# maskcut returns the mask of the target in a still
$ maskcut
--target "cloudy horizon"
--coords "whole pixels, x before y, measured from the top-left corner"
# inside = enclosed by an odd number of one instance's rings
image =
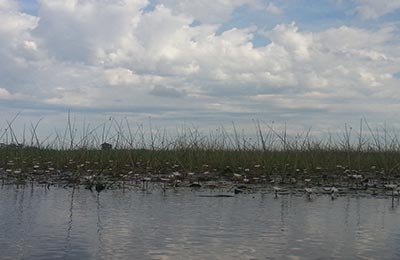
[[[89,121],[101,122],[111,117],[130,117],[133,121],[156,120],[159,124],[177,125],[188,122],[208,127],[233,121],[241,125],[253,125],[253,119],[288,123],[297,127],[328,129],[365,118],[372,122],[397,124],[397,114],[400,107],[400,0],[331,0],[319,1],[291,0],[272,1],[262,0],[204,0],[198,1],[178,0],[0,0],[0,107],[3,127],[19,112],[20,125],[46,118],[44,128],[53,129],[64,124],[68,110]]]

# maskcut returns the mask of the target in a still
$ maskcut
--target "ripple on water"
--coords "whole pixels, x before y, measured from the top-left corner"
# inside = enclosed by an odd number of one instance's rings
[[[152,195],[138,192],[107,191],[97,195],[86,190],[53,188],[48,191],[39,187],[21,189],[16,189],[12,186],[0,188],[0,239],[1,259],[179,259],[358,259],[399,259],[400,225],[399,204],[392,208],[390,199],[377,199],[366,197],[341,197],[332,201],[329,196],[315,196],[311,202],[303,196],[281,196],[275,200],[273,194],[241,194],[232,198],[221,198],[199,197],[197,193],[183,190],[176,193],[168,192],[166,196],[155,190]]]

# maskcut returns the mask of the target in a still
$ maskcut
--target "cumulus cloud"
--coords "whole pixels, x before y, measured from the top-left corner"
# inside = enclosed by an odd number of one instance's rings
[[[265,34],[269,37],[272,42],[284,47],[288,51],[293,54],[295,59],[300,60],[307,60],[311,58],[310,48],[314,47],[313,46],[313,37],[311,33],[299,33],[298,28],[294,22],[289,25],[282,24],[278,25],[271,31]]]
[[[40,17],[38,25],[33,32],[36,37],[40,38],[42,46],[50,55],[63,61],[80,62],[90,63],[95,62],[96,56],[103,51],[110,49],[116,51],[123,44],[130,40],[129,44],[135,44],[134,40],[125,38],[124,35],[131,35],[131,32],[138,22],[141,13],[141,9],[147,5],[147,0],[99,1],[67,0],[41,0],[39,13]]]
[[[259,24],[248,26],[228,26],[222,31],[220,24],[228,22],[233,12],[243,5],[251,6],[255,9],[283,15],[282,10],[271,2],[237,0],[233,1],[185,1],[159,0],[151,10],[147,0],[40,0],[37,15],[30,15],[20,12],[14,1],[0,0],[0,100],[8,100],[17,97],[29,104],[39,104],[50,109],[56,106],[91,111],[98,109],[105,111],[129,111],[159,116],[165,113],[174,118],[181,118],[185,116],[233,118],[233,112],[237,119],[262,116],[269,111],[277,117],[285,115],[295,120],[307,114],[322,118],[329,114],[338,119],[352,112],[363,115],[364,111],[384,112],[384,106],[395,106],[398,102],[398,67],[400,55],[398,28],[393,24],[377,26],[373,29],[347,25],[336,26],[316,31],[306,30],[298,23],[279,22],[268,28]],[[268,43],[257,47],[252,43],[256,35],[264,37]]]

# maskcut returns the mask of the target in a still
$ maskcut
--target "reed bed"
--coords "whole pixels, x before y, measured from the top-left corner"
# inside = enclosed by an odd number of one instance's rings
[[[83,126],[81,131],[76,131],[76,126],[68,114],[67,126],[61,131],[56,131],[42,140],[39,140],[40,121],[32,124],[18,136],[13,128],[14,119],[8,122],[0,136],[0,177],[3,183],[25,183],[29,181],[43,183],[79,184],[90,181],[116,183],[135,180],[168,181],[185,181],[189,183],[205,181],[228,181],[252,183],[269,183],[273,182],[290,183],[311,179],[315,183],[321,184],[334,183],[338,180],[352,182],[356,179],[369,180],[378,180],[383,184],[397,182],[400,178],[400,142],[395,130],[389,130],[385,127],[371,127],[365,119],[361,120],[357,130],[346,125],[340,134],[321,135],[314,137],[311,130],[297,134],[289,134],[285,126],[280,128],[255,121],[253,134],[245,134],[238,130],[234,123],[228,128],[222,127],[212,131],[201,131],[198,127],[192,126],[179,127],[172,134],[165,129],[152,127],[151,121],[146,127],[141,124],[133,126],[126,120],[110,120],[95,127]],[[112,145],[102,148],[102,144]]]

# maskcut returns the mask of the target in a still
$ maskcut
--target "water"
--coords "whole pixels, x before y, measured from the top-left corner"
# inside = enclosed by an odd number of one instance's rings
[[[20,188],[13,186],[0,187],[0,259],[194,259],[400,259],[400,206],[396,200],[393,209],[391,199],[347,196],[332,201],[329,196],[320,195],[311,201],[302,196],[282,196],[276,199],[272,194],[240,194],[230,198],[199,197],[199,193],[188,190],[169,191],[164,196],[160,190],[148,195],[138,191],[106,191],[99,195],[83,189],[68,189],[52,187],[48,190],[40,186]]]

